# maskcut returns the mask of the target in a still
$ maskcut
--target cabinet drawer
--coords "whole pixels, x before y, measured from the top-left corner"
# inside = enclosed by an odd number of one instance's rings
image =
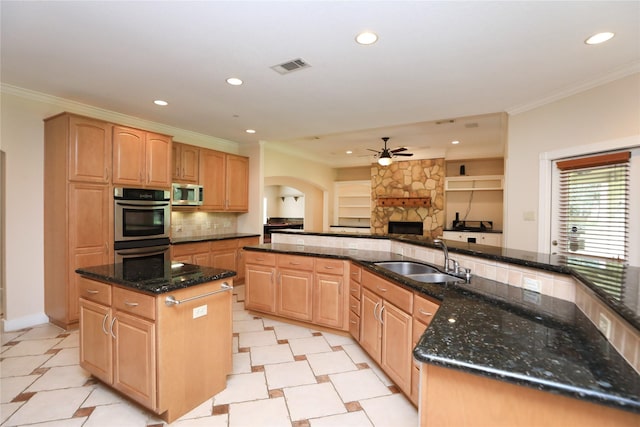
[[[278,255],[277,260],[278,267],[285,268],[289,268],[297,270],[305,270],[312,271],[314,267],[314,258],[310,257],[290,255]]]
[[[176,257],[181,256],[190,255],[198,253],[209,253],[209,242],[199,242],[197,243],[193,243],[176,245],[172,245],[172,256]]]
[[[361,285],[352,280],[350,280],[350,285],[349,289],[350,295],[359,300],[361,299],[360,293],[361,289]]]
[[[415,295],[414,299],[413,316],[416,320],[417,319],[428,326],[439,307],[439,304],[421,296]]]
[[[350,267],[350,278],[356,282],[361,284],[361,278],[362,268],[352,263]]]
[[[118,310],[127,312],[131,314],[147,318],[151,320],[155,320],[155,297],[148,295],[119,288],[113,288],[113,307]]]
[[[362,286],[370,290],[395,305],[395,306],[408,313],[413,313],[413,293],[380,277],[366,271],[362,272]]]
[[[350,311],[349,318],[349,331],[350,335],[356,339],[358,342],[360,339],[360,317],[355,313]]]
[[[349,307],[351,311],[357,314],[361,313],[360,312],[360,300],[355,298],[353,295],[350,295],[349,300]]]
[[[345,261],[332,259],[322,258],[317,258],[316,261],[316,272],[320,273],[340,275],[344,274],[345,265]]]
[[[276,262],[276,254],[267,252],[257,251],[245,251],[245,260],[246,264],[254,264],[270,266],[275,266]]]
[[[225,249],[236,249],[238,245],[237,240],[233,239],[229,239],[227,240],[211,241],[210,244],[210,249],[211,251],[215,251]]]
[[[79,284],[79,296],[86,299],[105,305],[111,305],[112,293],[112,286],[108,284],[103,283],[88,279],[84,277],[80,277]]]

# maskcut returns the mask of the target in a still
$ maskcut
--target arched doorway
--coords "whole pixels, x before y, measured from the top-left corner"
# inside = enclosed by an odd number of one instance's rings
[[[309,231],[322,232],[328,224],[327,213],[328,215],[328,191],[314,183],[293,177],[282,176],[264,177],[264,185],[265,189],[269,186],[284,186],[294,188],[304,195],[304,230]]]

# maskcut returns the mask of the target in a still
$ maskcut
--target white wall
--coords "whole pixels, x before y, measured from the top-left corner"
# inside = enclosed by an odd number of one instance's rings
[[[3,85],[0,100],[0,149],[6,153],[5,182],[5,211],[6,215],[5,254],[6,308],[4,330],[15,330],[49,321],[44,313],[43,204],[44,128],[43,119],[65,111],[71,112],[176,136],[180,141],[213,149],[234,153],[239,151],[237,143],[159,124],[37,93]],[[251,183],[250,197],[256,197],[256,184]],[[261,230],[261,220],[249,230]]]
[[[541,214],[538,210],[539,190],[539,160],[543,153],[571,147],[587,146],[628,137],[640,135],[640,72],[559,100],[526,112],[510,116],[509,124],[505,174],[505,246],[509,248],[533,251],[538,251],[538,230]],[[532,221],[524,218],[533,214]]]

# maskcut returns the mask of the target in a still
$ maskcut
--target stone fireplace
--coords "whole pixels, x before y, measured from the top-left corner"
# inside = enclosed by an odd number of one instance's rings
[[[371,234],[384,235],[389,234],[389,222],[421,222],[423,226],[423,235],[434,238],[442,235],[445,223],[444,198],[445,166],[444,158],[434,159],[397,161],[385,167],[373,163],[371,170],[372,197],[371,220]]]

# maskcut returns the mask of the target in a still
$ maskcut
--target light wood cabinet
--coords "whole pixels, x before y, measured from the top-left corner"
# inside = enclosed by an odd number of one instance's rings
[[[198,210],[211,211],[223,211],[244,212],[248,211],[248,188],[249,158],[210,150],[201,149],[200,154],[199,181],[204,189],[204,201]]]
[[[198,242],[194,243],[188,243],[177,245],[172,245],[171,250],[172,261],[208,266],[210,265],[210,247],[209,242]]]
[[[288,255],[277,255],[276,314],[299,320],[308,321],[312,320],[313,271],[314,265],[314,259],[309,257]]]
[[[255,310],[268,313],[275,314],[276,310],[276,254],[261,252],[251,252],[245,253],[246,264],[245,285],[245,307],[250,310]]]
[[[245,283],[246,263],[246,252],[243,247],[250,246],[254,246],[260,243],[260,237],[248,237],[237,239],[237,248],[236,257],[237,255],[236,270],[237,273],[236,280],[237,283]]]
[[[212,267],[221,268],[236,271],[238,271],[237,260],[238,241],[234,239],[224,240],[210,242],[210,262]]]
[[[137,129],[119,126],[115,126],[113,133],[113,184],[137,187],[147,187],[165,189],[171,188],[172,169],[171,164],[171,152],[172,137],[153,133]]]
[[[394,382],[405,394],[410,395],[411,391],[412,363],[412,328],[413,294],[386,280],[367,271],[362,271],[361,323],[360,344],[384,370]]]
[[[80,365],[94,376],[157,414],[167,422],[171,422],[226,388],[226,377],[232,371],[232,282],[228,280],[211,282],[174,291],[169,294],[183,303],[171,306],[165,304],[166,295],[153,296],[117,287],[87,278],[81,278]],[[193,309],[205,306],[205,315],[193,317]]]
[[[66,329],[77,325],[80,316],[78,300],[78,281],[75,268],[104,264],[113,260],[113,212],[110,180],[111,170],[112,125],[106,122],[66,113],[45,119],[44,200],[44,274],[45,312],[51,322]]]
[[[343,330],[348,330],[348,325],[345,321],[347,315],[348,295],[345,288],[347,282],[349,267],[347,261],[322,258],[316,258],[313,305],[313,323]]]
[[[360,331],[361,329],[360,324],[361,302],[361,287],[360,282],[361,280],[362,268],[352,263],[350,267],[349,294],[349,330],[350,334],[356,341],[360,341]]]
[[[199,148],[194,146],[189,145],[176,142],[173,142],[172,147],[172,172],[173,182],[177,182],[194,184],[198,184],[199,176]]]

